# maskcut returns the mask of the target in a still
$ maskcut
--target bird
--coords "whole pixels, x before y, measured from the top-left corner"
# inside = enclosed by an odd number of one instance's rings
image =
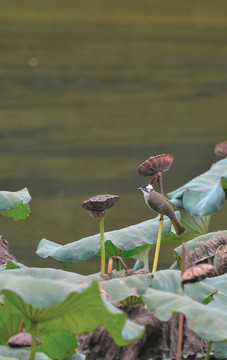
[[[174,227],[176,234],[177,235],[178,235],[182,234],[185,230],[184,226],[180,223],[175,214],[175,208],[172,202],[170,201],[164,196],[160,193],[154,190],[153,186],[151,184],[147,184],[140,187],[139,186],[138,190],[141,190],[144,196],[145,203],[151,208],[162,215],[165,215],[169,217]]]

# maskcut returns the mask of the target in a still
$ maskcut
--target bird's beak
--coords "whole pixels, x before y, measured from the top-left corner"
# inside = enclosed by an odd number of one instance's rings
[[[142,190],[142,187],[139,187],[138,190]]]

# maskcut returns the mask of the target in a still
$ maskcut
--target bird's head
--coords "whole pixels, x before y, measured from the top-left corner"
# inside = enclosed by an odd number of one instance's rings
[[[147,185],[143,185],[143,186],[138,188],[138,190],[140,190],[144,193],[149,193],[153,190],[153,186],[150,184],[145,184]]]

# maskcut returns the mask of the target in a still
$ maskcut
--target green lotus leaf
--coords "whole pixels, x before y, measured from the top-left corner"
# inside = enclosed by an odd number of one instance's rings
[[[64,270],[51,268],[34,268],[22,267],[24,268],[10,270],[2,269],[2,272],[0,272],[0,279],[4,276],[8,276],[10,275],[15,278],[15,283],[18,276],[21,280],[23,276],[27,277],[28,276],[34,279],[44,280],[43,284],[47,280],[54,280],[59,281],[59,285],[61,288],[62,282],[67,285],[79,285],[78,289],[83,289],[85,286],[80,284],[85,283],[89,285],[94,281],[103,281],[98,274],[92,274],[87,276]],[[66,287],[66,292],[65,296],[67,296],[71,289]],[[47,290],[48,288],[48,282],[47,284]],[[63,290],[60,288],[61,292]],[[2,265],[3,266],[6,264]]]
[[[16,277],[20,278],[29,276],[34,279],[45,280],[58,280],[70,285],[78,285],[84,283],[89,287],[94,280],[100,284],[107,293],[109,301],[117,303],[131,296],[142,297],[147,288],[151,286],[156,289],[168,292],[178,293],[181,289],[180,284],[180,271],[166,270],[157,271],[153,274],[150,273],[121,277],[125,275],[124,271],[117,273],[115,278],[107,281],[102,278],[99,274],[94,274],[86,276],[66,271],[48,268],[25,268],[21,269],[16,269],[9,272],[13,274],[16,283],[17,282]],[[206,301],[209,297],[215,293],[217,287],[210,284],[206,284],[202,282],[194,284],[189,284],[185,285],[185,291],[187,295],[201,302]],[[6,276],[9,271],[5,271]]]
[[[222,343],[218,342],[220,343],[214,343],[213,341],[212,346],[214,348],[215,352],[215,357],[219,359],[227,359],[227,344],[226,342]]]
[[[30,213],[30,209],[28,204],[31,199],[31,197],[27,189],[28,188],[25,188],[21,190],[16,192],[0,191],[0,211],[2,215],[8,217],[12,217],[16,221],[22,219],[26,219]]]
[[[105,291],[107,292],[109,301],[117,303],[131,296],[135,296],[139,297],[143,295],[148,287],[151,286],[152,280],[152,275],[150,274],[139,274],[141,275],[136,275],[130,276],[123,278],[116,278],[111,280],[105,281],[101,281],[100,283]]]
[[[227,329],[226,325],[227,321],[227,311],[223,311],[212,307],[212,312],[209,305],[202,304],[192,299],[186,295],[180,294],[169,293],[153,289],[148,289],[144,295],[144,301],[150,310],[154,311],[154,315],[163,321],[168,321],[174,312],[181,312],[187,317],[187,324],[189,328],[202,338],[211,341],[227,341]]]
[[[207,233],[208,231],[211,216],[194,216],[192,215],[187,211],[183,209],[180,209],[180,215],[181,213],[180,221],[185,228],[185,232],[179,236],[178,236],[172,232],[167,232],[162,239],[162,243],[169,242],[176,243],[180,240],[181,242],[186,241],[188,241],[196,237]]]
[[[77,346],[77,341],[75,335],[69,332],[68,332],[57,333],[59,334],[41,336],[40,339],[42,344],[37,346],[37,351],[45,353],[48,356],[52,359],[55,359],[62,360],[69,356],[74,354],[75,353],[75,349]]]
[[[211,278],[204,279],[203,282],[217,289],[219,294],[215,295],[214,299],[215,299],[220,295],[224,295],[227,299],[227,285],[226,287],[227,281],[227,274],[224,274],[220,276],[216,276]],[[227,306],[227,303],[226,304]]]
[[[220,231],[208,233],[197,237],[187,242],[187,247],[189,251],[199,246],[199,244],[201,241],[206,242],[210,241],[213,237],[219,236],[225,234],[227,234],[227,231],[225,230],[221,231]],[[179,267],[181,267],[181,261],[182,245],[181,245],[174,249],[173,254],[177,261]]]
[[[75,354],[70,357],[65,360],[86,360],[86,356],[82,354]]]
[[[101,298],[97,282],[93,282],[88,288],[87,285],[75,285],[64,281],[40,278],[36,278],[31,276],[15,276],[14,273],[21,270],[9,270],[1,273],[0,280],[0,289],[4,297],[4,303],[8,305],[12,313],[20,314],[23,318],[28,332],[34,323],[36,324],[37,336],[45,334],[53,334],[65,331],[69,331],[75,334],[92,331],[101,324],[106,328],[116,343],[120,346],[129,344],[133,340],[141,335],[143,331],[142,327],[126,319],[126,314],[121,312],[115,307]]]
[[[29,360],[30,356],[30,350],[20,349],[15,348],[11,348],[7,346],[0,346],[0,360]],[[38,353],[38,351],[35,355],[34,360],[51,360],[49,357],[42,353]]]
[[[210,215],[214,213],[221,208],[224,204],[224,200],[226,195],[225,192],[226,187],[225,187],[227,176],[227,160],[226,158],[217,162],[211,166],[210,170],[195,178],[183,186],[174,191],[169,193],[168,196],[171,200],[176,206],[187,210],[191,215],[198,216],[205,216]]]
[[[182,293],[181,284],[181,272],[176,270],[161,270],[154,273],[151,286],[155,289],[163,291],[169,293]],[[186,284],[184,288],[185,294],[197,301],[202,302],[207,302],[211,300],[211,296],[217,292],[216,286],[212,286],[212,284],[199,282],[192,284]]]
[[[227,274],[223,274],[225,275],[218,276],[212,277],[214,278],[209,278],[204,280],[204,283],[217,289],[217,293],[213,296],[213,300],[209,305],[210,307],[220,309],[227,312],[227,285],[226,287],[227,281]]]
[[[23,220],[24,220],[29,216],[31,211],[29,205],[27,204],[23,204],[22,200],[21,203],[20,203],[14,208],[6,211],[2,211],[1,214],[6,217],[12,217],[14,221]]]
[[[181,216],[180,221],[185,228],[185,232],[178,236],[170,230],[163,235],[162,240],[162,244],[167,243],[173,243],[182,242],[188,241],[196,237],[207,233],[209,226],[211,216],[193,216],[183,209],[181,209],[180,212]],[[134,269],[143,268],[149,270],[149,254],[150,250],[155,246],[153,245],[147,245],[142,252],[133,254],[133,256],[137,261]]]
[[[26,266],[21,263],[17,263],[19,262],[9,260],[7,263],[0,265],[0,272],[3,271],[13,269],[27,268]]]
[[[118,230],[107,232],[104,235],[107,252],[107,256],[119,255],[122,257],[130,257],[144,250],[144,247],[150,245],[155,246],[157,238],[160,216],[156,217],[156,218]],[[43,258],[51,257],[60,261],[79,261],[84,260],[99,254],[100,246],[100,235],[96,234],[65,245],[61,245],[53,242],[46,239],[42,239],[39,244],[36,253]],[[163,230],[163,235],[171,228],[171,222],[168,217],[164,217]],[[179,212],[177,214],[179,217]]]
[[[181,276],[180,271],[168,270],[162,270],[156,272],[152,274],[145,274],[135,275],[123,278],[116,278],[111,280],[99,282],[107,293],[111,302],[120,302],[128,297],[133,296],[139,297],[143,296],[146,291],[149,287],[166,292],[179,293],[181,292],[180,277]],[[216,288],[211,285],[200,282],[195,284],[189,284],[185,285],[185,293],[190,297],[200,302],[206,302],[210,299],[212,295],[216,293]]]
[[[40,338],[42,344],[38,348],[38,352],[44,352],[52,359],[56,358],[63,359],[73,354],[77,345],[76,336],[69,332],[64,332],[59,334],[42,336]],[[7,345],[7,342],[10,337],[19,333],[21,329],[22,322],[22,318],[20,315],[10,312],[7,305],[2,305],[0,308],[0,345]]]
[[[20,315],[16,314],[12,314],[9,309],[8,306],[0,304],[0,345],[6,345],[8,340],[10,337],[19,333],[21,328],[22,322],[22,318]]]

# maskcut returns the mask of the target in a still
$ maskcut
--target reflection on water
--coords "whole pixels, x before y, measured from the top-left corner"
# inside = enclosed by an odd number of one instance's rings
[[[26,222],[13,223],[11,219],[1,218],[1,232],[9,241],[13,251],[20,261],[28,265],[59,266],[56,262],[40,259],[34,252],[40,239],[44,237],[60,243],[67,243],[97,232],[97,223],[81,207],[81,202],[89,196],[100,193],[112,193],[120,196],[120,201],[107,215],[106,230],[116,229],[140,222],[154,216],[144,204],[136,189],[147,180],[137,175],[137,167],[149,156],[161,153],[171,153],[176,160],[163,181],[165,192],[171,191],[208,169],[218,158],[212,153],[215,143],[226,140],[226,89],[227,79],[226,62],[227,48],[226,43],[227,31],[226,27],[227,3],[220,0],[218,8],[213,1],[171,1],[171,3],[142,0],[138,2],[116,0],[110,3],[103,0],[80,2],[54,0],[29,3],[13,1],[2,3],[1,20],[1,53],[0,150],[1,168],[0,189],[15,191],[27,186],[33,198],[31,204],[32,214]],[[226,206],[213,217],[210,230],[226,229]],[[162,249],[162,267],[172,262],[169,250],[175,246],[165,245]],[[91,272],[95,268],[94,260],[74,266],[75,271]]]

